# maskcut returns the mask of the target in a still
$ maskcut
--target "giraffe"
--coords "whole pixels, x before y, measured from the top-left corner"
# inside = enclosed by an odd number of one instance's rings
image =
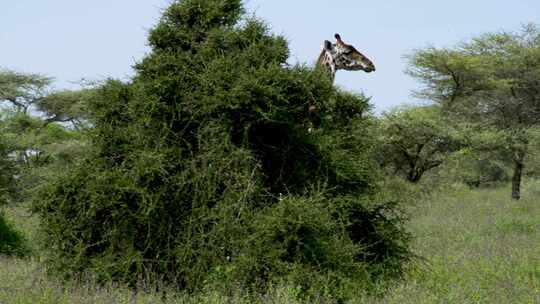
[[[317,61],[317,66],[321,66],[327,70],[333,83],[337,70],[350,70],[354,71],[358,70],[362,70],[369,73],[375,71],[375,67],[371,60],[358,51],[351,45],[346,44],[341,38],[340,34],[335,34],[336,43],[334,44],[327,40],[324,41],[323,49],[322,50]]]
[[[353,71],[362,70],[368,73],[375,71],[375,67],[372,61],[357,50],[354,46],[347,44],[342,40],[340,35],[336,33],[334,36],[337,42],[334,44],[327,40],[324,41],[323,48],[315,65],[322,67],[327,71],[330,78],[333,84],[335,77],[335,73],[339,70],[349,70]],[[311,116],[318,111],[318,107],[313,103],[308,106],[308,112]],[[308,128],[308,132],[311,133],[314,127],[310,121]]]

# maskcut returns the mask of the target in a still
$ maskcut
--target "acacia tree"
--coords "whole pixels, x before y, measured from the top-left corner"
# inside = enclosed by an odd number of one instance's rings
[[[60,123],[67,123],[67,126],[72,127],[77,130],[81,130],[91,127],[88,118],[88,102],[96,92],[90,86],[79,90],[65,90],[53,92],[40,99],[36,104],[36,110],[42,113],[44,125],[57,122]]]
[[[48,124],[54,122],[69,122],[75,127],[83,125],[86,118],[86,102],[93,92],[91,89],[69,90],[51,92],[50,87],[53,78],[38,74],[21,73],[5,69],[0,69],[0,102],[6,105],[17,112],[36,117],[43,118],[43,123]],[[29,110],[34,111],[29,114]]]
[[[4,69],[0,69],[0,102],[8,103],[18,111],[25,113],[43,97],[47,94],[46,90],[51,83],[51,78],[37,74],[30,74],[20,73]]]
[[[526,157],[529,152],[529,129],[540,124],[540,30],[536,25],[526,25],[521,31],[513,32],[488,33],[451,48],[428,48],[416,51],[409,58],[409,74],[421,81],[426,87],[417,95],[438,102],[448,114],[458,118],[475,122],[478,127],[490,127],[498,129],[506,135],[505,145],[499,147],[507,152],[506,157],[513,165],[512,188],[512,199],[520,199],[520,184]]]
[[[379,138],[380,144],[377,156],[381,165],[393,171],[394,174],[401,174],[410,182],[415,183],[419,181],[426,172],[440,166],[449,153],[458,149],[458,141],[450,125],[444,118],[437,107],[430,106],[428,107],[417,107],[399,108],[384,114],[380,122]]]
[[[289,52],[284,38],[269,33],[267,26],[258,20],[242,18],[243,10],[240,0],[185,0],[172,2],[148,37],[152,52],[135,66],[135,77],[127,83],[111,79],[98,88],[89,105],[92,128],[89,132],[93,152],[75,167],[47,185],[36,202],[51,249],[50,265],[64,274],[92,271],[100,278],[125,280],[132,283],[139,278],[156,276],[180,288],[196,290],[207,284],[244,284],[258,287],[287,278],[307,287],[316,280],[330,280],[335,284],[348,281],[364,282],[369,280],[365,275],[400,274],[403,262],[409,257],[406,235],[392,203],[377,201],[376,168],[370,158],[373,141],[364,114],[369,104],[363,96],[336,90],[324,71],[286,64]],[[308,111],[315,103],[318,111]]]
[[[2,139],[1,143],[2,187],[4,194],[9,193],[9,201],[25,201],[31,192],[48,176],[59,170],[64,170],[65,166],[84,153],[85,143],[83,134],[75,130],[87,125],[85,102],[92,93],[91,89],[85,89],[77,91],[69,91],[51,92],[50,87],[52,79],[43,75],[20,73],[4,69],[0,71],[0,128]]]

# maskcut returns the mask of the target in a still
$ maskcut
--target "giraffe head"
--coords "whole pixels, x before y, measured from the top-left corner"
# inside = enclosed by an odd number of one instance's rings
[[[339,34],[335,34],[336,43],[332,43],[326,39],[324,42],[323,50],[319,59],[319,64],[327,67],[332,74],[332,78],[337,70],[349,70],[354,71],[361,70],[369,73],[375,71],[375,67],[371,60],[358,51],[356,48],[351,45],[344,43]]]

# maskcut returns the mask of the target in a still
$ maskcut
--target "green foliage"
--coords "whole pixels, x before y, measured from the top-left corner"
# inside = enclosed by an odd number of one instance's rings
[[[4,254],[7,255],[21,255],[25,254],[27,250],[25,244],[23,235],[19,231],[15,230],[13,226],[4,218],[3,212],[0,212],[0,255]]]
[[[229,28],[237,24],[240,17],[243,12],[243,9],[239,0],[226,0],[222,1],[206,0],[186,0],[181,2],[176,0],[164,13],[159,24],[151,31],[149,38],[150,45],[156,49],[160,49],[164,50],[168,49],[173,50],[180,49],[184,51],[192,49],[194,45],[205,41],[210,31]]]
[[[439,108],[432,106],[427,107],[419,107],[399,108],[385,114],[380,123],[379,138],[380,145],[377,152],[380,164],[393,174],[399,174],[411,182],[418,182],[425,173],[441,165],[450,153],[458,149],[460,145],[456,131],[440,112]]]
[[[471,148],[465,148],[450,156],[448,161],[441,167],[439,174],[443,181],[453,183],[464,183],[469,186],[476,187],[493,186],[510,180],[509,168],[505,162],[495,158],[488,153],[483,153]]]
[[[510,180],[510,169],[507,158],[510,147],[509,145],[512,138],[506,132],[492,128],[479,127],[477,123],[460,123],[457,129],[457,136],[462,144],[461,149],[451,154],[445,163],[439,169],[437,173],[440,183],[463,183],[471,187],[478,187],[493,186]]]
[[[0,135],[0,206],[5,204],[11,201],[16,196],[17,188],[17,182],[15,178],[18,171],[15,162],[10,158],[10,154],[13,150],[13,147],[3,131]]]
[[[25,203],[33,194],[35,189],[56,172],[63,170],[85,152],[83,134],[67,126],[54,122],[72,122],[72,126],[76,128],[83,126],[85,117],[84,112],[85,101],[91,94],[91,90],[49,93],[51,78],[41,75],[20,73],[8,70],[0,69],[0,169],[0,203]]]
[[[418,95],[437,102],[453,113],[476,120],[481,120],[486,125],[492,125],[501,129],[516,128],[525,128],[539,123],[540,117],[537,112],[538,104],[535,95],[540,74],[540,29],[532,23],[523,27],[521,31],[509,32],[487,33],[453,47],[440,49],[430,48],[418,50],[409,56],[409,66],[408,73],[425,84],[424,90],[419,91]]]
[[[60,91],[51,93],[40,99],[36,106],[38,110],[47,115],[43,122],[46,124],[56,122],[66,123],[67,122],[71,123],[76,129],[88,128],[88,103],[95,92],[91,89],[88,88],[75,91]]]
[[[540,177],[540,127],[535,127],[537,128],[532,128],[528,129],[529,141],[530,144],[529,149],[530,153],[529,153],[527,161],[528,165],[526,168],[526,173],[527,175],[535,178]]]
[[[495,128],[508,134],[507,143],[499,148],[507,151],[507,157],[514,167],[512,195],[513,199],[519,199],[521,179],[526,157],[529,153],[528,129],[537,127],[540,123],[540,104],[538,100],[538,84],[540,80],[540,29],[535,24],[524,25],[521,31],[492,33],[485,34],[452,48],[441,49],[431,48],[416,51],[409,58],[409,74],[423,82],[426,86],[418,95],[436,101],[449,113],[460,120],[467,119],[476,123],[482,122],[476,126]]]
[[[42,118],[31,116],[23,112],[4,110],[0,122],[2,154],[0,152],[2,168],[2,189],[8,189],[8,198],[3,190],[4,197],[13,203],[24,203],[45,180],[50,178],[60,171],[64,171],[69,165],[75,161],[89,149],[84,145],[85,141],[81,133],[67,128],[61,125],[54,123],[45,124]]]
[[[286,65],[288,50],[284,38],[270,34],[264,23],[250,19],[240,21],[242,10],[239,0],[187,0],[173,2],[150,34],[151,53],[135,66],[137,74],[129,84],[111,79],[96,89],[88,102],[89,118],[93,127],[89,132],[92,149],[86,158],[43,188],[34,204],[41,217],[50,250],[49,265],[64,275],[88,272],[96,274],[100,280],[122,280],[134,285],[141,277],[166,281],[176,287],[193,291],[209,283],[225,282],[225,288],[238,285],[250,288],[263,288],[285,280],[302,286],[331,279],[337,290],[351,282],[366,285],[367,279],[399,275],[409,256],[407,244],[408,236],[401,225],[403,220],[394,205],[377,201],[376,169],[370,157],[374,142],[370,129],[372,121],[362,115],[369,109],[366,97],[336,90],[322,71]]]
[[[27,112],[29,108],[40,100],[40,98],[44,96],[46,87],[51,83],[51,78],[37,74],[25,74],[3,69],[0,69],[0,103],[4,103],[6,102],[15,107],[18,111]]]

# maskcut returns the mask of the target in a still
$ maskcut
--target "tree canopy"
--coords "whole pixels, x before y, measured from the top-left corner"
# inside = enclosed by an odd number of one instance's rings
[[[51,82],[51,78],[37,74],[30,74],[20,73],[3,69],[0,72],[0,102],[7,102],[16,107],[17,111],[27,112],[29,108],[40,100],[40,98],[46,95],[46,90]]]
[[[385,114],[381,120],[379,139],[380,143],[378,157],[380,164],[390,170],[395,174],[402,174],[409,182],[418,182],[426,172],[440,166],[448,154],[460,148],[459,139],[456,131],[440,112],[439,107],[429,106],[423,107],[409,107],[399,108]]]

